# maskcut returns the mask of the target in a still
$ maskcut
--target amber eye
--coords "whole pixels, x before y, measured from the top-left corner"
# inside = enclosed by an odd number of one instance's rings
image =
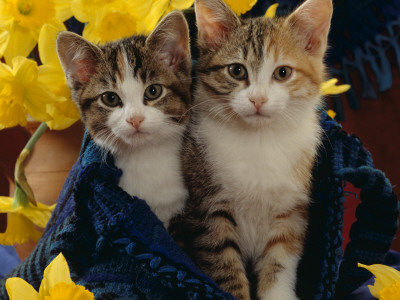
[[[288,78],[289,78],[292,73],[292,68],[286,66],[283,66],[276,68],[273,74],[274,79],[279,80],[277,81],[282,81]]]
[[[247,78],[247,71],[245,67],[243,65],[239,64],[233,64],[228,66],[228,70],[230,75],[234,78],[238,80],[243,80]]]
[[[100,97],[102,102],[107,106],[111,107],[115,107],[123,104],[122,103],[122,102],[118,95],[112,92],[105,92],[107,93],[103,93]]]
[[[147,87],[144,93],[144,96],[145,100],[154,100],[158,98],[161,94],[163,89],[161,85],[159,84],[154,84]]]

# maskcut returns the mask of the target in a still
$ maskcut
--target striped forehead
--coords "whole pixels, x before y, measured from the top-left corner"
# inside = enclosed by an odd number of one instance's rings
[[[124,47],[120,47],[118,52],[116,56],[117,60],[116,81],[116,87],[119,93],[119,95],[124,104],[128,105],[133,103],[140,104],[143,102],[144,84],[142,79],[138,74],[138,69],[137,64],[135,64],[138,60],[128,53]]]

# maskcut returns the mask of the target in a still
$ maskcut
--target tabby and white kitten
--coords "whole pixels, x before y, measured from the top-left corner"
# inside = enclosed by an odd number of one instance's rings
[[[188,118],[186,113],[190,102],[191,66],[188,26],[183,14],[179,12],[172,12],[165,17],[148,37],[142,36],[135,36],[101,46],[96,46],[79,36],[70,32],[62,32],[57,37],[57,51],[70,88],[73,100],[77,103],[84,123],[94,141],[107,152],[111,152],[115,160],[115,165],[123,171],[119,186],[131,195],[144,199],[166,227],[171,217],[182,210],[187,196],[182,177],[179,154],[183,134],[185,130]]]
[[[200,55],[198,60],[192,119],[189,128],[191,136],[185,143],[183,154],[184,176],[189,192],[189,198],[183,214],[172,221],[170,228],[171,233],[198,265],[218,283],[221,288],[231,293],[238,299],[250,299],[251,295],[260,299],[282,300],[297,299],[295,288],[297,266],[302,252],[307,224],[307,212],[310,201],[311,173],[321,134],[316,106],[320,103],[320,85],[325,77],[325,69],[323,61],[332,12],[332,0],[307,0],[300,7],[287,17],[241,19],[221,0],[195,0]],[[255,277],[257,282],[250,282],[250,277]]]

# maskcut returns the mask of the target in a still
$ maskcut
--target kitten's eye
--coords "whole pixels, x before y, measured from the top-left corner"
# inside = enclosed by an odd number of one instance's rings
[[[276,68],[273,74],[274,79],[279,80],[277,81],[282,81],[288,78],[289,78],[292,73],[292,68],[286,66],[283,66]]]
[[[118,95],[112,92],[108,92],[104,93],[100,96],[101,100],[105,105],[110,107],[114,107],[118,106],[122,104],[122,102]]]
[[[245,67],[243,65],[239,64],[233,64],[228,66],[228,70],[230,75],[234,78],[238,80],[243,80],[247,78],[247,71]]]
[[[144,96],[146,100],[154,100],[158,98],[161,95],[162,91],[162,86],[158,84],[154,84],[147,87],[144,93]]]

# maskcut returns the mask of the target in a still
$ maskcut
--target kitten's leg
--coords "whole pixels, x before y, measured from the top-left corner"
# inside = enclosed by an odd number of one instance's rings
[[[207,213],[202,215],[206,217],[199,218],[204,231],[194,237],[192,246],[195,260],[202,270],[207,274],[224,290],[232,294],[236,299],[243,300],[250,300],[250,290],[249,283],[247,278],[244,264],[239,246],[237,235],[235,231],[236,223],[230,210],[226,202],[220,202],[209,207]]]
[[[264,300],[270,299],[289,300],[293,300],[298,299],[295,292],[297,268],[299,260],[302,254],[306,228],[307,224],[307,205],[302,205],[296,207],[284,214],[278,215],[272,225],[266,245],[262,256],[256,264],[255,270],[258,275],[258,288],[257,292],[259,299]]]

